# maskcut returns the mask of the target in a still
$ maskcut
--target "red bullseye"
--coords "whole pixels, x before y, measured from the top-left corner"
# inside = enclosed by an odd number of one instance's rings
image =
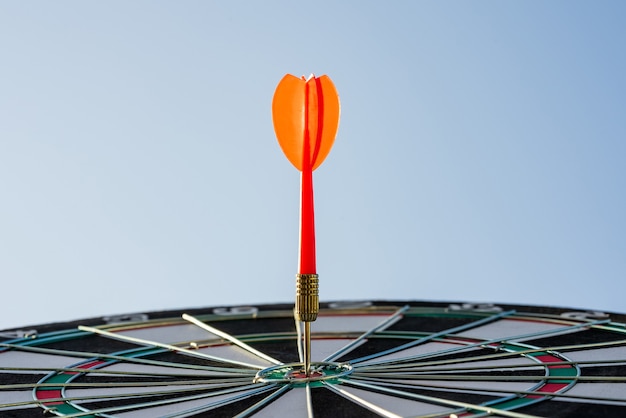
[[[322,372],[315,370],[310,371],[308,377],[306,372],[303,368],[302,370],[299,370],[288,373],[286,376],[288,379],[297,380],[314,379],[318,379],[324,376]]]

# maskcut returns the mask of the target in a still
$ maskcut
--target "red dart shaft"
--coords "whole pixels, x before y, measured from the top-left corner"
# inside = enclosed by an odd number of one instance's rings
[[[299,267],[299,274],[316,274],[315,234],[314,215],[313,184],[313,164],[319,150],[319,145],[321,130],[318,130],[313,138],[310,129],[310,123],[314,121],[317,125],[317,120],[311,121],[310,118],[311,95],[310,88],[310,83],[305,83],[304,108],[304,123],[302,157],[301,188],[300,227],[300,244]],[[323,114],[322,109],[319,109],[318,114]]]
[[[315,236],[314,213],[313,184],[312,169],[304,169],[301,174],[301,191],[300,224],[300,240],[299,271],[300,274],[316,274],[316,259]]]

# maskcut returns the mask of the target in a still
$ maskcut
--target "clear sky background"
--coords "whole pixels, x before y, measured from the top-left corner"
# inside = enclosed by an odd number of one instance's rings
[[[299,175],[282,154],[273,133],[270,99],[282,75],[329,74],[341,95],[342,117],[334,149],[314,174],[320,299],[414,299],[541,304],[624,312],[626,268],[626,3],[622,1],[358,1],[110,1],[0,2],[0,275],[2,286],[0,328],[120,313],[202,306],[292,302],[297,264]]]

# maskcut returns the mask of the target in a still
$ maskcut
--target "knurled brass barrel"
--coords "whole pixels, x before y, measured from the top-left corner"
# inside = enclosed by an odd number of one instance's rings
[[[311,322],[316,320],[318,314],[319,308],[318,279],[318,274],[296,274],[296,299],[294,313],[297,320],[305,322]]]

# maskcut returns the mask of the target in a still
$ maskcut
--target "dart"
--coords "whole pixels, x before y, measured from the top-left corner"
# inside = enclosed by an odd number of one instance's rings
[[[318,280],[316,265],[313,184],[313,171],[322,164],[333,145],[339,122],[340,106],[337,92],[329,76],[316,77],[312,75],[308,78],[286,74],[278,84],[272,101],[272,114],[275,133],[281,148],[287,158],[301,173],[299,264],[296,285],[296,299],[294,311],[295,319],[305,324],[304,348],[304,371],[308,376],[310,367],[310,323],[316,320],[319,309]]]

